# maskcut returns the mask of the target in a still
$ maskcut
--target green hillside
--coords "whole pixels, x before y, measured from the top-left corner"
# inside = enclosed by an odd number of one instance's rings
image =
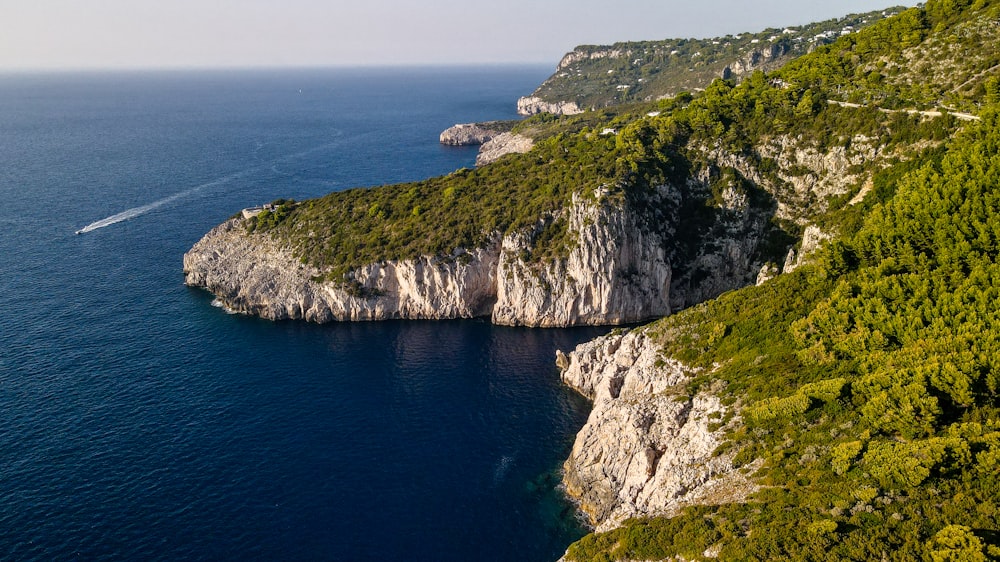
[[[759,32],[706,39],[680,38],[655,41],[623,42],[605,46],[587,45],[578,47],[564,57],[555,73],[532,94],[548,102],[572,101],[582,108],[597,108],[637,101],[648,101],[705,88],[716,78],[741,78],[756,70],[770,71],[818,47],[832,43],[842,35],[849,34],[900,12],[904,8],[892,8],[799,26],[767,29]]]
[[[739,82],[717,79],[702,92],[659,101],[619,105],[570,117],[536,116],[516,126],[536,139],[536,149],[478,169],[415,183],[334,193],[318,200],[286,204],[245,223],[249,230],[267,231],[334,280],[369,262],[430,254],[453,260],[507,232],[529,232],[535,243],[525,260],[559,260],[574,241],[560,214],[575,193],[589,198],[605,187],[614,202],[646,213],[644,227],[669,233],[667,250],[676,276],[698,277],[684,268],[715,239],[726,218],[725,191],[742,190],[753,208],[771,218],[757,251],[761,261],[778,262],[806,225],[818,225],[833,236],[812,263],[759,286],[733,291],[642,328],[657,339],[666,354],[706,370],[688,391],[723,380],[726,402],[737,406],[742,418],[725,446],[741,464],[764,461],[756,476],[762,488],[748,503],[695,507],[674,518],[634,520],[615,531],[587,537],[570,547],[570,560],[706,559],[706,552],[723,560],[1000,560],[1000,274],[1000,44],[1000,1],[934,0],[818,48],[769,74],[754,72]],[[793,190],[790,179],[815,172],[772,156],[761,148],[777,140],[824,155],[865,141],[877,146],[876,155],[843,171],[859,179],[842,191],[823,194]],[[664,184],[677,191],[668,208],[654,206],[647,194]],[[697,171],[707,171],[705,190],[687,181]],[[723,162],[747,161],[749,175]]]
[[[750,503],[690,508],[677,518],[634,520],[613,532],[588,536],[570,548],[570,560],[657,560],[679,555],[685,559],[758,560],[1000,560],[1000,196],[1000,116],[992,88],[998,74],[988,65],[999,54],[993,28],[1000,15],[998,2],[938,0],[881,23],[798,60],[769,78],[814,106],[837,94],[896,107],[915,106],[948,91],[962,107],[980,109],[980,120],[915,158],[902,159],[877,173],[865,202],[827,217],[841,232],[813,264],[759,286],[733,292],[643,328],[661,342],[666,354],[707,369],[689,391],[715,380],[725,381],[727,400],[741,406],[743,423],[725,447],[738,449],[737,461],[765,460],[757,476],[762,487]],[[897,60],[934,60],[884,79],[854,82],[874,67],[892,69]],[[956,41],[979,45],[975,57],[944,61],[941,53],[958,52]],[[734,101],[750,93],[750,86],[740,86],[721,99]]]

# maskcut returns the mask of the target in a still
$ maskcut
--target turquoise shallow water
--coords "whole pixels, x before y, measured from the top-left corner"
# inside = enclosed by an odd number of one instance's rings
[[[598,334],[599,330],[530,330],[495,327],[483,321],[415,322],[316,325],[269,322],[228,313],[211,305],[211,295],[182,286],[181,256],[203,233],[241,208],[281,197],[308,198],[339,189],[421,179],[473,164],[475,149],[438,146],[437,133],[455,122],[512,117],[515,98],[531,91],[550,71],[539,67],[311,70],[307,71],[0,75],[0,387],[0,559],[550,560],[581,532],[554,487],[554,474],[586,416],[587,404],[559,383],[552,354]]]

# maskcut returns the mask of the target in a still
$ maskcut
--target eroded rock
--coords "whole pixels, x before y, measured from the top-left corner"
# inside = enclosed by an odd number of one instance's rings
[[[562,377],[565,382],[593,400],[594,406],[585,426],[578,434],[571,454],[564,466],[566,491],[575,498],[598,532],[613,529],[630,517],[672,516],[685,506],[743,501],[757,489],[744,472],[733,465],[731,452],[719,455],[713,453],[723,441],[727,426],[721,422],[730,414],[729,424],[740,423],[711,391],[687,392],[686,384],[696,372],[679,362],[662,356],[654,342],[640,330],[622,334],[612,334],[581,345],[564,356]]]

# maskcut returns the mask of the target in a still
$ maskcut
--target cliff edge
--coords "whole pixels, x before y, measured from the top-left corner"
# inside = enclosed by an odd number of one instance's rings
[[[496,324],[547,327],[632,323],[669,314],[670,267],[665,260],[664,241],[657,235],[644,232],[635,213],[601,196],[595,201],[574,197],[572,206],[548,217],[545,221],[563,220],[572,239],[566,255],[541,262],[529,258],[540,229],[503,236],[498,233],[487,247],[469,250],[459,249],[449,256],[422,256],[416,259],[382,261],[351,270],[343,282],[326,281],[321,270],[305,264],[266,233],[250,233],[243,225],[243,219],[234,218],[210,231],[184,255],[183,265],[186,285],[206,288],[230,309],[275,320],[300,319],[316,322],[399,319],[440,319],[490,316]]]
[[[740,420],[733,415],[727,424],[720,423],[730,411],[710,389],[690,393],[686,385],[698,372],[679,362],[662,356],[657,346],[639,330],[623,334],[613,334],[582,344],[566,355],[558,351],[557,360],[563,381],[593,401],[593,409],[585,425],[578,434],[571,453],[564,466],[564,481],[568,494],[575,499],[598,532],[613,529],[631,517],[672,516],[685,506],[742,502],[758,488],[746,476],[750,471],[734,467],[732,451],[719,455],[713,454],[729,428]]]

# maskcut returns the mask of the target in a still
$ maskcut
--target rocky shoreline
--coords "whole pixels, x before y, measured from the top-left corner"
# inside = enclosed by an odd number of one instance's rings
[[[457,124],[447,129],[440,134],[439,139],[439,143],[449,146],[475,146],[483,144],[506,131],[507,127],[499,127],[491,126],[500,122],[487,122],[485,123],[469,123]]]
[[[848,145],[822,151],[794,137],[766,137],[753,154],[731,154],[720,146],[687,145],[692,166],[685,181],[652,189],[646,201],[633,207],[599,189],[594,197],[574,196],[570,204],[541,218],[535,228],[505,235],[496,232],[482,248],[458,248],[449,255],[380,261],[350,270],[343,282],[328,281],[326,273],[302,262],[286,247],[265,233],[248,231],[240,217],[214,228],[184,256],[185,284],[209,290],[228,309],[274,320],[297,319],[316,322],[485,317],[500,325],[543,327],[632,324],[659,317],[796,268],[829,236],[798,215],[804,204],[843,195],[866,178],[852,171],[885,156],[883,147],[867,137],[855,136]],[[719,398],[722,389],[709,387],[690,395],[686,385],[698,372],[661,354],[655,341],[642,328],[601,337],[557,356],[562,381],[593,401],[593,408],[564,465],[564,486],[597,531],[611,530],[631,517],[672,516],[686,506],[742,502],[757,489],[749,477],[755,466],[735,467],[732,453],[714,455],[728,430],[740,422],[738,405],[724,405]],[[464,123],[441,133],[442,144],[481,144],[478,167],[513,153],[530,151],[534,141],[520,134]],[[802,228],[800,242],[779,257],[762,258],[759,248],[772,216],[794,222]],[[535,236],[555,220],[565,220],[571,237],[566,255],[541,262],[530,260]],[[698,227],[707,234],[681,252],[677,232],[693,227],[676,214],[683,201],[712,202],[712,211]],[[762,173],[759,162],[766,159],[777,166],[771,174]],[[525,101],[524,112],[569,108],[541,108]]]
[[[686,384],[699,372],[681,363],[662,356],[657,345],[640,328],[626,333],[613,333],[580,345],[568,353],[556,352],[563,382],[593,401],[593,408],[585,425],[578,434],[571,453],[564,465],[564,481],[568,494],[575,499],[597,531],[609,531],[631,517],[672,516],[685,506],[743,501],[757,489],[744,471],[733,464],[733,452],[714,455],[727,431],[740,420],[717,396],[719,389],[701,390],[691,395]],[[729,421],[721,424],[729,413]]]
[[[210,231],[184,255],[183,268],[186,285],[208,289],[228,308],[274,320],[299,319],[315,322],[403,319],[434,319],[490,317],[495,324],[541,327],[629,324],[669,314],[671,270],[665,259],[662,240],[638,228],[639,216],[601,197],[595,202],[575,198],[572,206],[562,212],[577,240],[566,258],[545,264],[524,261],[533,244],[530,232],[495,237],[486,248],[457,250],[450,256],[427,256],[406,260],[388,260],[352,270],[347,284],[321,280],[324,272],[302,263],[291,252],[265,234],[248,232],[240,218],[232,219]]]
[[[534,145],[534,141],[528,137],[510,131],[518,121],[492,121],[481,123],[469,123],[457,124],[447,129],[440,134],[439,143],[449,146],[481,146],[475,162],[477,167],[485,166],[509,154],[518,153],[527,153]]]

